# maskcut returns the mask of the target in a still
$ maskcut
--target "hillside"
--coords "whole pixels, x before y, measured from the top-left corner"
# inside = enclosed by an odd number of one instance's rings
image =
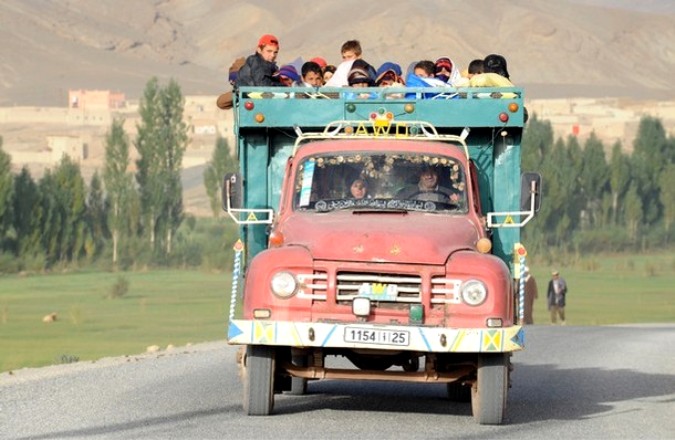
[[[64,105],[68,88],[110,89],[126,93],[131,99],[139,97],[149,77],[177,78],[185,94],[215,95],[225,89],[225,71],[235,57],[252,53],[259,34],[270,32],[281,38],[280,63],[321,55],[333,63],[339,63],[339,47],[344,40],[356,38],[363,42],[364,58],[376,66],[391,59],[405,66],[416,60],[448,56],[461,66],[490,52],[506,55],[513,82],[526,87],[530,98],[626,96],[643,99],[672,99],[675,95],[670,78],[675,59],[675,3],[669,0],[642,1],[635,5],[623,0],[569,0],[515,1],[479,0],[468,2],[391,0],[385,3],[350,0],[315,3],[311,9],[306,2],[251,0],[206,1],[200,0],[49,0],[2,0],[0,8],[0,106],[29,105]]]

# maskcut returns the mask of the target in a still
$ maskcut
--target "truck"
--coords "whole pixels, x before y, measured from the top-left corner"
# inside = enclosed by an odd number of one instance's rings
[[[272,414],[277,393],[305,394],[309,381],[326,379],[404,381],[445,385],[450,400],[470,403],[474,419],[481,424],[503,424],[512,367],[511,354],[524,348],[524,334],[518,310],[519,287],[525,252],[520,242],[520,228],[533,218],[540,205],[540,175],[520,171],[521,143],[526,117],[522,88],[444,88],[320,88],[240,87],[233,94],[234,127],[240,171],[223,177],[223,207],[239,225],[240,239],[235,247],[235,265],[227,342],[242,346],[243,410],[251,416]],[[423,189],[419,175],[431,169],[437,180],[431,190]],[[367,189],[367,196],[358,199],[351,194],[350,183],[358,179]],[[241,302],[241,309],[235,317],[236,302]],[[242,273],[241,292],[237,280]]]

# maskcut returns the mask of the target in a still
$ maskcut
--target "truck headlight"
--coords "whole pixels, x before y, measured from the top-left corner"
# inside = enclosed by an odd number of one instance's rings
[[[294,295],[297,291],[298,284],[296,279],[294,275],[289,272],[282,271],[277,273],[273,275],[271,280],[270,287],[273,293],[281,298],[288,298]]]
[[[472,306],[478,306],[484,302],[487,296],[487,291],[486,287],[483,282],[476,280],[469,280],[462,285],[461,292],[462,298],[465,303]]]

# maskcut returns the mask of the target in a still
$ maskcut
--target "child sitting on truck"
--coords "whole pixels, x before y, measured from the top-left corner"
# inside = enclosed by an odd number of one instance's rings
[[[276,86],[280,85],[278,79],[272,76],[277,70],[277,66],[275,62],[279,51],[279,41],[274,35],[268,34],[264,34],[259,40],[257,48],[255,53],[249,56],[244,64],[239,70],[236,82],[236,86]]]

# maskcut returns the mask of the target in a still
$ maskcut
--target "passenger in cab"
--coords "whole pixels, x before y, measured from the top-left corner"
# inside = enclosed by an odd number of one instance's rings
[[[273,76],[277,70],[277,66],[275,62],[279,51],[279,41],[274,35],[268,34],[264,34],[259,40],[257,48],[255,53],[246,58],[244,65],[239,69],[236,81],[236,86],[276,86],[280,85],[278,79]]]
[[[361,199],[368,198],[368,185],[365,179],[359,177],[353,180],[350,186],[350,193],[352,198],[357,199]]]
[[[421,169],[419,176],[419,180],[417,185],[407,187],[398,193],[398,197],[405,199],[409,199],[448,203],[454,203],[458,201],[459,197],[453,190],[439,184],[439,173],[437,168],[433,166],[427,165]]]

